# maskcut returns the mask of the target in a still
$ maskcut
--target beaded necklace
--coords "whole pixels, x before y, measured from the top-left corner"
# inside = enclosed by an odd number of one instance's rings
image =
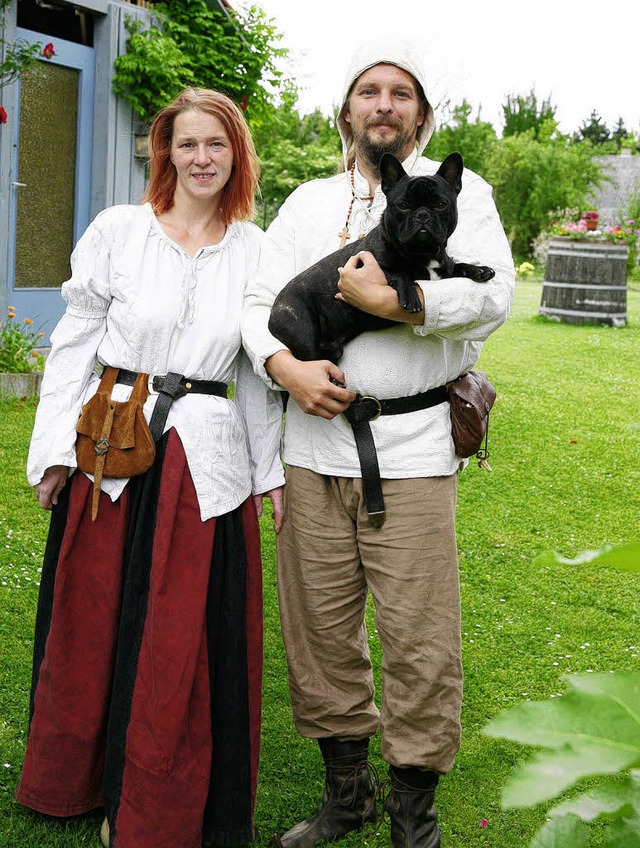
[[[349,229],[348,229],[354,203],[356,199],[363,201],[372,201],[375,197],[371,195],[358,197],[355,188],[355,161],[350,170],[351,199],[348,209],[344,227],[338,234],[340,238],[340,248],[344,247],[347,241],[350,237]],[[360,233],[358,238],[363,238],[366,233]]]

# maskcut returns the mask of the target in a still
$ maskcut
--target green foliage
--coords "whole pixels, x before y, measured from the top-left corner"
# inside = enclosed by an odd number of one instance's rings
[[[640,672],[624,672],[613,674],[581,674],[566,678],[570,691],[560,699],[543,703],[523,703],[497,716],[484,730],[487,735],[511,740],[544,749],[516,768],[503,793],[503,806],[507,808],[532,806],[552,798],[586,778],[607,775],[616,776],[602,780],[596,788],[554,806],[549,812],[550,819],[534,838],[530,848],[575,848],[588,842],[589,832],[586,823],[605,817],[609,825],[605,844],[614,848],[629,848],[640,845],[640,771],[633,770],[640,768]],[[586,551],[571,560],[548,552],[535,560],[537,565],[581,565],[586,563],[628,571],[640,572],[640,543],[636,542],[617,548],[607,544],[596,551]],[[630,770],[629,774],[621,779],[617,773]]]
[[[518,135],[528,132],[532,132],[535,139],[539,141],[548,139],[557,127],[558,122],[554,119],[556,108],[551,105],[550,99],[545,100],[538,106],[537,97],[533,88],[528,95],[508,95],[506,104],[502,104],[504,121],[503,137]]]
[[[488,169],[488,165],[495,153],[497,145],[497,137],[494,129],[490,123],[480,120],[479,115],[475,120],[471,120],[472,107],[465,99],[462,104],[453,108],[451,122],[435,131],[428,145],[427,156],[441,162],[450,152],[457,151],[463,156],[465,167],[485,176]]]
[[[493,154],[483,175],[493,187],[496,204],[514,252],[525,255],[530,252],[532,241],[548,222],[548,211],[560,207],[585,207],[587,196],[594,186],[598,186],[602,179],[600,166],[593,160],[591,146],[567,143],[566,139],[550,139],[544,142],[537,142],[530,131],[505,138],[493,148]]]
[[[595,109],[593,110],[588,121],[584,121],[578,132],[578,140],[591,142],[595,146],[603,145],[611,139],[611,134],[605,123]]]
[[[244,13],[234,11],[228,16],[219,8],[210,9],[204,0],[168,0],[154,6],[155,22],[147,28],[139,21],[128,20],[129,37],[126,54],[116,59],[113,91],[129,101],[142,120],[148,122],[185,87],[213,88],[227,95],[247,111],[247,117],[254,115],[258,117],[272,108],[272,99],[278,89],[281,72],[276,65],[278,59],[286,56],[287,51],[277,46],[281,36],[263,10],[254,6]]]
[[[617,149],[620,150],[623,140],[627,139],[629,134],[626,128],[622,117],[620,117],[611,135],[612,139],[616,145]]]
[[[0,373],[27,373],[43,369],[43,357],[33,350],[45,333],[30,330],[32,319],[26,318],[22,324],[16,322],[16,313],[13,307],[9,307],[7,320],[4,324],[0,323]]]
[[[260,200],[258,204],[257,222],[264,228],[273,220],[279,207],[293,190],[303,182],[337,173],[341,160],[341,147],[338,133],[333,120],[323,116],[318,109],[312,114],[301,117],[296,109],[297,93],[292,86],[287,86],[282,96],[282,103],[274,110],[257,121],[251,120],[253,136],[261,161]]]
[[[35,66],[42,54],[42,48],[40,44],[36,43],[31,43],[24,39],[18,39],[10,43],[0,38],[0,47],[4,45],[5,49],[4,59],[0,65],[0,85],[8,84],[18,78],[22,72]]]

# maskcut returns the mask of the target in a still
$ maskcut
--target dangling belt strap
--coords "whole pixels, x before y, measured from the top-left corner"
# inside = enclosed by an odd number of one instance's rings
[[[390,415],[408,413],[432,407],[448,400],[447,386],[441,386],[418,394],[406,397],[381,400],[371,396],[357,396],[344,413],[353,430],[361,468],[365,501],[370,523],[377,528],[382,527],[386,517],[376,450],[369,422],[375,420],[382,415]]]
[[[227,398],[228,386],[224,382],[188,379],[182,375],[172,372],[162,375],[149,375],[149,390],[159,394],[149,425],[154,441],[158,441],[164,432],[164,428],[169,411],[173,401],[190,393],[212,395]],[[134,385],[138,374],[133,372],[120,369],[117,378],[116,382],[125,385]]]

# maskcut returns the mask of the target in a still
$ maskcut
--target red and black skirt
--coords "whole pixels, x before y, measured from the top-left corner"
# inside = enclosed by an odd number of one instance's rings
[[[259,754],[262,660],[262,595],[259,529],[252,498],[229,514],[202,522],[197,498],[180,439],[172,429],[158,443],[155,465],[145,474],[132,480],[115,504],[102,492],[97,520],[91,521],[92,481],[76,472],[53,511],[44,560],[35,635],[30,727],[24,766],[16,794],[20,803],[51,816],[72,816],[104,806],[110,826],[112,848],[200,848],[202,842],[233,846],[251,840]]]

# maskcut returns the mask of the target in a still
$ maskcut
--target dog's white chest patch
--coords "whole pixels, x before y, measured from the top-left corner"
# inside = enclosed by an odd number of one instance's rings
[[[443,278],[440,272],[441,271],[441,267],[440,263],[436,260],[430,260],[427,266],[430,275],[430,279],[435,280],[442,280]]]

